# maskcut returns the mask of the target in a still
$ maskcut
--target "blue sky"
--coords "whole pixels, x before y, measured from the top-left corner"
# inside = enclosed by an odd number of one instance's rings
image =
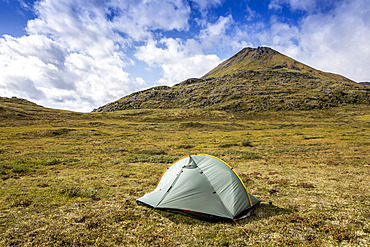
[[[242,0],[236,1],[214,0],[53,0],[0,0],[0,96],[25,98],[44,106],[55,108],[86,112],[136,91],[159,85],[173,85],[191,77],[200,77],[244,47],[268,46],[299,61],[318,69],[343,75],[355,81],[370,81],[370,0]]]

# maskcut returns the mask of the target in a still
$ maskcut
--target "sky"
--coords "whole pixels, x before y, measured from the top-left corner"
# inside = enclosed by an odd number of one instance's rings
[[[267,46],[319,70],[340,74],[357,82],[370,81],[370,0],[193,0],[189,1],[181,0],[0,0],[0,96],[24,98],[43,106],[80,112],[89,112],[98,107],[134,92],[156,86],[163,85],[172,86],[188,78],[199,78],[218,65],[245,47]]]

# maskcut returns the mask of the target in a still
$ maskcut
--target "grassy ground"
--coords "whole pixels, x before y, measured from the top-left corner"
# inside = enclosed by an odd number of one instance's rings
[[[31,119],[27,115],[27,108],[18,118],[7,114],[0,122],[0,246],[76,246],[93,245],[98,246],[143,245],[191,246],[195,245],[236,246],[246,245],[277,246],[289,245],[326,246],[347,245],[354,246],[370,244],[370,206],[369,199],[370,163],[369,134],[370,110],[364,106],[353,107],[349,106],[322,111],[270,112],[251,114],[185,110],[132,110],[110,113],[79,114],[52,111]],[[237,226],[231,222],[208,223],[185,216],[138,206],[134,200],[154,189],[158,179],[168,165],[179,158],[194,153],[208,153],[221,158],[234,167],[251,193],[263,201],[249,218],[239,221]]]

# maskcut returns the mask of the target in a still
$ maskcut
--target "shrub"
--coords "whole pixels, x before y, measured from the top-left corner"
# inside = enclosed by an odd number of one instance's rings
[[[197,122],[184,122],[186,123],[181,123],[180,126],[183,127],[197,128],[205,126],[204,125],[204,124]]]
[[[142,163],[146,162],[151,163],[172,163],[178,159],[178,157],[171,156],[167,155],[158,155],[152,156],[142,155],[144,156],[138,155],[140,156],[129,155],[131,156],[126,156],[121,159],[123,162],[132,163]]]
[[[30,172],[33,172],[34,170],[35,169],[30,169],[29,167],[25,165],[20,165],[19,164],[15,165],[12,169],[12,170],[14,173],[23,174]]]
[[[252,160],[256,159],[260,159],[262,157],[257,154],[252,152],[246,152],[242,154],[241,157],[243,159]]]
[[[90,198],[94,200],[98,200],[100,199],[98,196],[98,191],[93,189],[80,189],[82,188],[72,186],[72,187],[61,190],[61,194],[64,194],[68,196],[69,198],[80,197]]]
[[[313,184],[304,182],[302,182],[296,185],[299,187],[306,188],[314,188],[315,186]]]
[[[56,165],[61,163],[63,162],[58,159],[54,159],[46,163],[46,165]]]
[[[160,149],[155,149],[151,150],[142,150],[135,152],[139,154],[154,155],[165,155],[168,153],[164,150]]]
[[[177,149],[189,149],[194,147],[196,146],[188,144],[185,144],[177,146]]]
[[[249,140],[243,140],[242,142],[242,146],[247,147],[253,147],[253,146]]]

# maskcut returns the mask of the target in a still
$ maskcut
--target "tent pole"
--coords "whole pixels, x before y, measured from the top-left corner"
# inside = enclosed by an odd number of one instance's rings
[[[232,220],[235,222],[236,226],[240,227],[244,233],[248,236],[249,236],[247,232],[237,223],[235,219]]]

